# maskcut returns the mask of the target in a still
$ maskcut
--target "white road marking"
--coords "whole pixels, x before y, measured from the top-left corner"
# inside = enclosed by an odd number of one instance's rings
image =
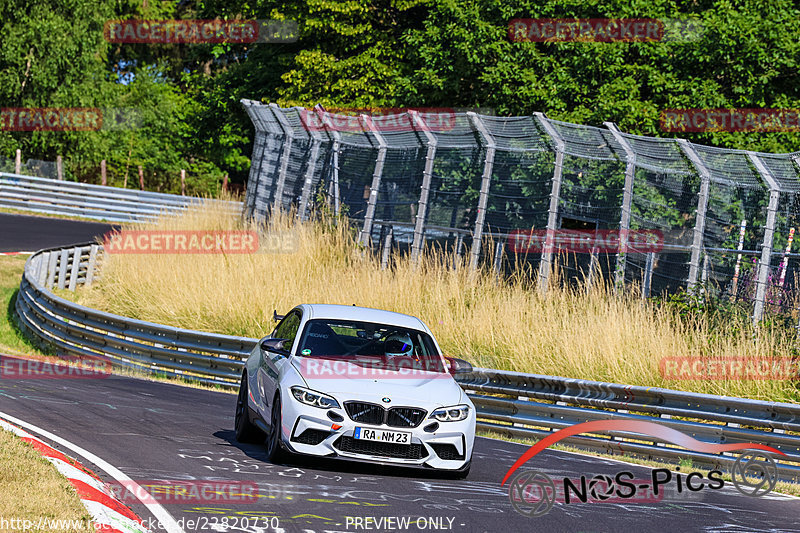
[[[169,533],[185,533],[183,529],[173,517],[143,488],[121,471],[109,463],[92,453],[56,435],[10,415],[0,411],[1,417],[41,436],[70,450],[95,465],[131,491],[160,523],[161,528]]]

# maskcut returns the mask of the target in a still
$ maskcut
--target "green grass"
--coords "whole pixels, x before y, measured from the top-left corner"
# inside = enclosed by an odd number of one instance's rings
[[[0,307],[3,313],[3,318],[0,322],[0,351],[9,355],[25,355],[29,354],[40,355],[46,355],[24,336],[17,327],[14,320],[14,308],[16,296],[24,269],[24,264],[29,256],[0,256]]]

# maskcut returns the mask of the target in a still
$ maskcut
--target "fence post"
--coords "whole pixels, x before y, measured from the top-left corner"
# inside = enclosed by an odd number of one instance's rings
[[[626,154],[626,167],[623,197],[623,202],[621,209],[619,248],[617,255],[615,274],[615,287],[618,292],[624,287],[624,281],[630,224],[630,219],[632,202],[635,167],[635,153],[630,145],[622,136],[615,124],[611,122],[604,122],[604,124],[610,131],[619,144],[621,145]]]
[[[139,178],[140,190],[144,190],[144,176],[143,169],[142,165],[138,165],[138,172]]]
[[[56,163],[57,177],[58,180],[63,181],[64,178],[63,173],[63,160],[61,155],[58,155],[56,159]]]
[[[286,138],[283,148],[283,152],[281,156],[281,163],[277,182],[274,193],[273,206],[273,210],[279,210],[282,206],[283,193],[294,136],[294,133],[282,111],[278,105],[270,102],[269,106],[278,123],[283,131]]]
[[[754,304],[753,321],[756,326],[763,317],[765,305],[768,278],[771,260],[775,222],[780,192],[780,187],[778,183],[756,153],[748,151],[747,155],[762,178],[769,187],[770,192],[767,216],[762,246],[762,253],[757,275],[756,299]]]
[[[504,244],[501,238],[495,245],[493,264],[493,268],[495,275],[499,277],[501,273],[503,253]]]
[[[486,148],[486,156],[483,169],[481,185],[471,248],[470,255],[470,270],[476,270],[478,264],[481,246],[482,246],[482,235],[486,212],[493,168],[496,151],[496,143],[481,119],[475,112],[467,112],[467,115],[474,130],[478,132],[485,142]]]
[[[381,269],[384,270],[388,267],[392,246],[393,240],[393,227],[388,225],[383,241],[383,247],[381,257]]]
[[[433,165],[437,148],[437,141],[435,137],[431,132],[416,110],[409,110],[408,113],[416,130],[422,132],[427,141],[427,149],[426,160],[423,173],[423,179],[416,217],[413,242],[411,252],[411,259],[416,262],[419,258],[421,253],[424,240],[425,222],[427,214],[428,200],[432,176]]]
[[[21,149],[16,149],[15,156],[15,173],[17,174],[21,174]]]
[[[373,119],[367,114],[360,115],[363,127],[372,132],[379,145],[375,168],[373,174],[364,222],[360,238],[360,242],[365,246],[369,245],[380,186],[388,145],[384,138],[380,133],[374,123]]]
[[[317,128],[308,124],[307,120],[308,116],[306,110],[302,108],[299,112],[301,123],[311,137],[312,141],[311,151],[305,174],[297,216],[299,220],[305,220],[307,217],[307,211],[313,184],[313,179],[321,148],[322,140]]]
[[[703,246],[706,221],[706,216],[709,199],[709,193],[711,173],[689,142],[683,139],[678,139],[679,146],[696,170],[701,180],[701,184],[699,194],[690,260],[689,272],[687,282],[688,288],[691,293],[698,280],[698,276],[700,257]]]
[[[228,182],[229,178],[229,174],[227,173],[225,173],[223,178],[222,189],[223,192],[227,192]]]
[[[185,169],[181,169],[180,175],[181,185],[181,195],[185,197]]]
[[[341,133],[335,129],[329,117],[323,115],[324,109],[319,104],[314,108],[325,129],[329,136],[333,139],[332,150],[332,178],[329,187],[329,196],[333,196],[334,204],[334,213],[337,217],[340,213],[340,208],[339,171],[339,154],[341,143]]]
[[[654,268],[655,254],[654,252],[648,252],[646,257],[646,261],[645,268],[643,275],[642,289],[641,298],[644,299],[650,296],[651,289],[653,268]]]
[[[550,137],[556,150],[556,156],[551,188],[547,225],[544,245],[541,256],[539,268],[539,290],[543,293],[547,292],[552,267],[555,244],[555,238],[558,222],[558,211],[563,172],[563,164],[565,148],[565,142],[549,122],[546,116],[542,113],[534,113],[535,117]]]
[[[101,185],[106,186],[107,186],[107,173],[106,160],[104,159],[100,161],[101,179]]]

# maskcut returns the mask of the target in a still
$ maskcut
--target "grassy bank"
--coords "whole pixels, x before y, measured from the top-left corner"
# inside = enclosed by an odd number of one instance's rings
[[[273,329],[272,310],[284,312],[300,302],[354,304],[419,315],[434,332],[447,354],[466,358],[477,365],[511,370],[781,401],[797,401],[799,397],[793,381],[669,381],[660,376],[659,361],[664,357],[783,357],[791,353],[795,338],[785,330],[764,328],[756,336],[748,326],[736,323],[729,328],[701,317],[682,319],[672,307],[643,301],[632,296],[614,297],[604,286],[551,289],[545,297],[531,287],[530,277],[521,272],[510,281],[499,282],[491,272],[470,273],[467,268],[451,269],[442,266],[453,259],[437,254],[427,255],[419,266],[402,257],[388,270],[381,270],[377,260],[358,246],[353,236],[345,227],[320,222],[295,225],[286,219],[277,219],[261,231],[291,239],[295,250],[289,253],[158,255],[109,254],[101,281],[71,296],[86,305],[131,317],[200,330],[259,337]],[[189,211],[181,217],[161,219],[158,229],[251,230],[238,219],[207,206]]]
[[[18,439],[14,434],[0,429],[0,516],[9,522],[10,531],[23,531],[25,519],[30,521],[29,529],[34,529],[37,524],[45,524],[48,519],[51,526],[57,521],[61,521],[58,528],[54,526],[52,530],[66,533],[95,531],[88,514],[71,484],[46,460],[31,446]],[[12,519],[18,520],[15,527]],[[79,527],[81,522],[85,527]]]

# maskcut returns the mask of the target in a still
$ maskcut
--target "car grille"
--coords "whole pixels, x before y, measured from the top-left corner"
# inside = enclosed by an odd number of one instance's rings
[[[294,442],[311,445],[315,445],[319,444],[327,438],[331,432],[317,429],[306,429],[303,433],[291,439]]]
[[[391,443],[377,442],[357,439],[347,436],[343,436],[334,443],[334,447],[344,452],[384,457],[408,459],[414,460],[426,457],[427,453],[424,447],[420,444],[413,443],[406,445]]]
[[[438,457],[444,460],[463,460],[465,455],[459,454],[455,445],[446,443],[433,443],[429,445],[433,448]]]
[[[391,408],[388,413],[387,422],[388,426],[403,427],[417,427],[424,419],[426,411],[420,409],[410,408],[398,407],[396,408]]]
[[[386,425],[394,427],[415,427],[422,423],[425,418],[426,411],[421,409],[406,407],[394,407],[387,410],[383,407],[379,405],[365,402],[345,402],[345,409],[349,417],[354,421],[360,423],[374,425]]]

